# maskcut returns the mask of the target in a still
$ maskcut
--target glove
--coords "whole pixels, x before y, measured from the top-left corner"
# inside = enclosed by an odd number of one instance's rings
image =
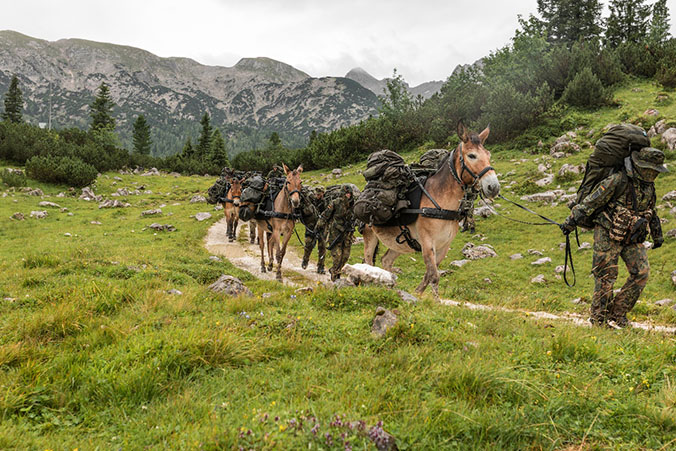
[[[563,224],[560,224],[560,228],[563,234],[567,236],[568,235],[574,230],[575,230],[576,224],[576,223],[575,219],[571,216],[569,216],[564,222]]]
[[[663,245],[664,239],[662,238],[660,239],[654,239],[654,240],[653,244],[652,249],[657,249]]]

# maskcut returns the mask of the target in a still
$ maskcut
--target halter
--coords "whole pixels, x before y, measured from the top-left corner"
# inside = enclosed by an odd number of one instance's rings
[[[230,198],[223,198],[222,201],[226,203],[234,203],[234,199],[240,199],[241,201],[241,196],[234,196],[234,195]],[[229,188],[226,194],[226,196],[230,193],[231,189],[232,188]]]
[[[461,167],[461,172],[459,176],[454,165],[454,155],[458,149],[462,149],[462,142],[451,154],[449,160],[449,167],[454,178],[461,186],[465,191],[469,188],[474,188],[480,179],[488,172],[495,169],[491,166],[486,166],[479,174],[475,174],[465,163],[462,150],[457,152]],[[473,179],[473,183],[469,184],[464,183],[462,178],[466,171]]]

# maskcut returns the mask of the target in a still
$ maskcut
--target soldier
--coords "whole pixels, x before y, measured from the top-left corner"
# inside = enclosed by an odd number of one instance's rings
[[[274,165],[271,171],[269,171],[266,178],[268,179],[275,178],[285,178],[286,176],[285,172],[284,172],[283,168],[278,165]]]
[[[325,211],[324,195],[325,191],[323,187],[317,186],[312,194],[308,194],[303,200],[302,211],[303,224],[305,225],[305,238],[304,253],[302,263],[302,268],[306,269],[309,262],[310,255],[316,243],[318,248],[318,253],[317,274],[324,274],[324,263],[326,250],[325,241],[324,230],[316,227],[320,216]]]
[[[626,314],[633,308],[648,280],[649,266],[646,249],[643,244],[649,230],[653,240],[653,250],[658,248],[664,243],[660,221],[655,209],[656,197],[654,181],[658,174],[666,171],[663,151],[647,147],[632,153],[625,161],[626,170],[615,173],[603,180],[599,186],[574,207],[570,215],[561,227],[564,234],[569,234],[583,216],[592,217],[595,224],[594,235],[593,273],[595,278],[595,284],[590,320],[593,325],[603,325],[607,324],[625,327],[629,324]],[[620,256],[624,262],[630,275],[620,291],[613,299],[613,287],[618,275],[618,260]]]
[[[460,210],[462,215],[463,215],[461,232],[469,231],[471,234],[475,233],[474,206],[475,200],[477,199],[479,192],[474,188],[470,186],[465,192],[460,204]]]
[[[322,230],[328,225],[328,242],[331,244],[327,247],[331,252],[333,263],[330,272],[332,281],[339,279],[342,268],[349,258],[353,238],[355,217],[354,219],[353,206],[354,202],[352,188],[347,184],[343,186],[341,195],[332,200],[327,206],[325,211],[321,215],[316,227]]]

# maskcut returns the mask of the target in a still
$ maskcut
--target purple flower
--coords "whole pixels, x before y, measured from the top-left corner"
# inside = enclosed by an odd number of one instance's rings
[[[316,436],[319,430],[319,423],[316,423],[311,430],[312,434]]]

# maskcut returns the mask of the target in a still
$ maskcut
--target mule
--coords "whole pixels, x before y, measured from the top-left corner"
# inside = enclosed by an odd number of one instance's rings
[[[235,178],[229,180],[230,187],[225,197],[222,201],[225,216],[227,224],[227,236],[229,242],[233,242],[236,238],[236,234],[239,218],[239,210],[242,187],[242,180]]]
[[[470,132],[460,121],[458,125],[458,135],[461,141],[457,148],[443,161],[437,172],[426,180],[424,188],[443,210],[457,211],[466,188],[479,185],[485,197],[492,198],[499,194],[500,186],[496,173],[490,165],[490,153],[483,145],[491,130],[487,127],[479,134]],[[458,219],[441,219],[418,215],[414,222],[408,226],[411,238],[419,243],[427,270],[416,290],[420,295],[431,283],[435,298],[438,298],[439,271],[438,266],[445,257],[459,229]],[[366,263],[373,265],[376,250],[379,240],[388,248],[381,260],[384,269],[392,271],[394,262],[399,255],[415,252],[406,240],[401,239],[403,230],[397,225],[373,226],[364,231],[364,252]],[[424,193],[420,202],[420,209],[427,208],[435,209],[434,202]]]

